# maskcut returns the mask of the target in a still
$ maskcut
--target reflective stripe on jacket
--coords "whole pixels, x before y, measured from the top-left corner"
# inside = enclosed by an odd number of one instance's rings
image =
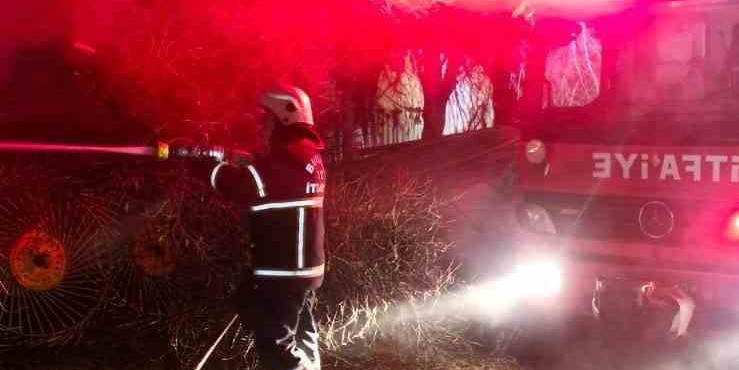
[[[211,184],[227,198],[243,206],[248,216],[255,263],[254,274],[257,279],[281,280],[289,284],[312,289],[317,288],[322,283],[324,268],[324,228],[323,201],[325,186],[325,171],[320,153],[307,151],[309,155],[296,156],[286,152],[279,152],[256,160],[247,166],[236,166],[221,162],[213,168],[210,176]]]

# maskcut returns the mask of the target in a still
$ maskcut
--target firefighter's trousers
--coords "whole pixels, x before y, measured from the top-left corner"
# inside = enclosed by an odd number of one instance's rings
[[[250,326],[254,329],[257,353],[259,358],[260,367],[266,370],[320,370],[320,360],[318,344],[318,332],[313,315],[313,309],[316,299],[315,290],[276,289],[272,286],[261,286],[257,282],[249,307]]]

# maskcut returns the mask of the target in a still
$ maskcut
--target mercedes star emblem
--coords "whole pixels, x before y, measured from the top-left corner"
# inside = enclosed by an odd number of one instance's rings
[[[658,201],[651,201],[646,203],[639,209],[638,218],[638,223],[641,230],[646,236],[655,239],[661,239],[669,234],[673,231],[675,224],[675,216],[669,205],[664,202]]]

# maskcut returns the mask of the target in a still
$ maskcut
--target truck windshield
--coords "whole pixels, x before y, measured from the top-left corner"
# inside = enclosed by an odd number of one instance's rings
[[[707,5],[687,2],[680,6],[666,4],[652,10],[638,29],[616,35],[597,22],[580,22],[581,31],[570,44],[549,50],[546,63],[543,110],[529,136],[567,141],[600,142],[618,144],[661,144],[668,145],[739,144],[739,4]]]

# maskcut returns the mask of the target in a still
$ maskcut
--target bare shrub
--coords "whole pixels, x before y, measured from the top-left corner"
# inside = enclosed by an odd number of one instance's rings
[[[437,358],[445,353],[444,349],[464,350],[474,344],[461,338],[464,322],[450,312],[445,312],[445,303],[456,284],[455,275],[458,265],[449,254],[452,244],[441,238],[448,221],[441,214],[451,201],[440,196],[429,179],[425,179],[403,171],[382,175],[378,172],[346,180],[339,173],[329,187],[326,207],[327,233],[327,247],[329,270],[320,295],[322,301],[318,312],[321,316],[322,342],[328,361],[358,365],[383,351],[406,354],[414,358]]]
[[[429,180],[416,177],[406,172],[400,172],[390,176],[366,175],[356,179],[347,180],[339,179],[329,185],[326,208],[327,236],[326,244],[330,271],[326,279],[323,297],[329,302],[338,302],[348,299],[369,299],[371,303],[378,303],[384,300],[396,300],[412,293],[431,291],[443,291],[454,282],[447,257],[451,244],[440,238],[445,222],[440,212],[448,203],[438,195]]]

